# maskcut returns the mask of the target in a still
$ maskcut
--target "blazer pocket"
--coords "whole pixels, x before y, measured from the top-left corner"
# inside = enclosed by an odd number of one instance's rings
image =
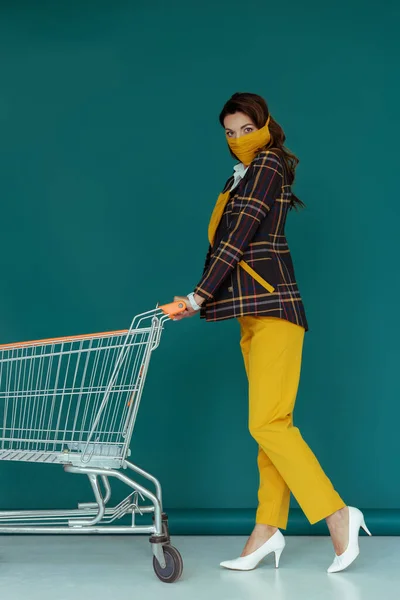
[[[270,293],[273,293],[275,290],[275,288],[257,273],[246,261],[242,260],[238,263],[241,268],[242,268]]]

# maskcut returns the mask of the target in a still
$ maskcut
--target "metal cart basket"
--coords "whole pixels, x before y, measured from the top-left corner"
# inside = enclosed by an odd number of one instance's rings
[[[87,534],[145,533],[150,535],[155,573],[164,582],[174,582],[181,576],[183,564],[180,554],[170,543],[167,514],[163,513],[161,485],[157,479],[128,460],[130,443],[152,353],[159,345],[165,321],[187,308],[181,301],[135,316],[128,330],[9,344],[0,346],[0,460],[63,465],[65,472],[88,475],[96,502],[79,504],[75,510],[41,510],[0,512],[0,533],[56,533]],[[119,479],[130,488],[129,494],[117,506],[109,507],[111,495],[110,478]],[[137,525],[134,517],[151,512],[153,519],[150,525]],[[138,475],[150,483],[150,489],[140,484],[133,477]],[[129,525],[116,524],[127,515],[129,519]]]

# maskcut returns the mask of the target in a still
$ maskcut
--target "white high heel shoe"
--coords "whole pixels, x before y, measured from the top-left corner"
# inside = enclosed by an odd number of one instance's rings
[[[363,514],[359,509],[352,507],[348,507],[349,513],[349,539],[347,548],[344,553],[339,556],[335,555],[334,561],[328,569],[327,573],[336,573],[342,571],[351,565],[358,556],[359,554],[359,542],[358,540],[360,527],[370,536],[372,535],[366,525]]]
[[[279,566],[279,560],[285,546],[285,539],[281,532],[278,529],[273,536],[257,550],[249,555],[232,560],[221,562],[220,566],[230,570],[247,571],[255,569],[262,560],[269,554],[273,552],[275,553],[275,565],[277,569]]]

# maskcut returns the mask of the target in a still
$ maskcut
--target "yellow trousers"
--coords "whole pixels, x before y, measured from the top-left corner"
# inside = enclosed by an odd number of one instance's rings
[[[259,500],[256,521],[262,523],[285,529],[287,525],[291,491],[310,522],[315,523],[344,507],[344,503],[323,471],[315,456],[301,436],[299,429],[293,426],[293,414],[300,376],[304,328],[279,318],[246,316],[239,318],[241,330],[241,347],[249,383],[249,431],[259,445],[258,464],[260,477]]]

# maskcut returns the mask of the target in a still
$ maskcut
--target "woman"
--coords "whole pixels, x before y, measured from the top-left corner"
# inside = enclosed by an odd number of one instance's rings
[[[345,505],[292,421],[300,374],[303,339],[308,326],[302,301],[296,282],[292,261],[285,235],[285,222],[289,210],[303,205],[291,190],[298,160],[284,145],[285,137],[283,130],[270,114],[266,102],[258,95],[238,92],[225,104],[220,117],[231,153],[239,161],[218,199],[211,218],[208,232],[210,245],[202,278],[194,291],[186,297],[178,296],[175,301],[184,300],[188,309],[176,319],[191,317],[198,313],[209,322],[236,317],[240,323],[242,352],[249,383],[249,430],[259,446],[258,465],[260,475],[259,500],[255,528],[239,558],[221,563],[226,569],[253,570],[265,556],[274,552],[277,567],[286,542],[279,529],[286,529],[291,491],[311,523],[326,519],[335,550],[335,558],[327,572],[344,571],[359,555],[358,535],[361,526],[370,536],[361,511]]]

